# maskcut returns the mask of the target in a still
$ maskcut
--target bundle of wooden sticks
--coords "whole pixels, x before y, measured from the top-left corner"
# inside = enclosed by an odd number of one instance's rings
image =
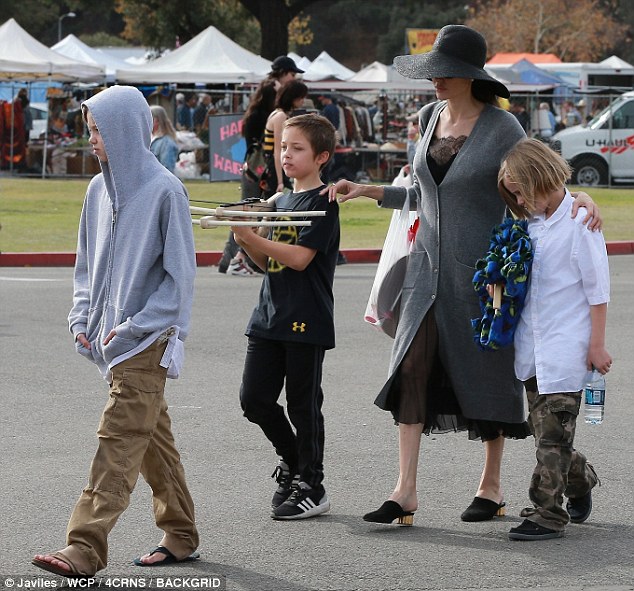
[[[190,206],[190,212],[199,218],[192,218],[192,223],[200,226],[205,229],[226,226],[273,227],[278,226],[309,226],[312,222],[308,218],[326,216],[326,211],[284,211],[276,210],[273,203],[265,201],[248,201],[212,208]]]

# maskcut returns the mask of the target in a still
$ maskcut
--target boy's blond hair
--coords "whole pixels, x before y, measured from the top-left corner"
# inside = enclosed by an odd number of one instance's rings
[[[336,130],[330,121],[325,117],[315,113],[310,113],[302,115],[295,116],[286,120],[284,124],[284,129],[294,127],[302,131],[311,146],[315,156],[327,151],[329,155],[328,160],[320,166],[320,170],[324,168],[332,158],[334,154],[336,143]]]
[[[572,170],[566,161],[557,153],[537,139],[526,139],[517,143],[508,153],[500,168],[498,176],[498,187],[500,194],[510,209],[517,217],[524,218],[530,217],[530,212],[535,206],[536,198],[553,192],[563,187],[571,176]],[[509,192],[502,183],[505,179],[518,185],[519,193],[529,207],[523,207],[518,204],[516,196]]]

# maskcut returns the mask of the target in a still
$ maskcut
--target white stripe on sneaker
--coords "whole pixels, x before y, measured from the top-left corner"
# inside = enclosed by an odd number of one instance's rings
[[[307,512],[316,507],[318,506],[309,498],[304,499],[306,500],[301,501],[298,505],[303,511]]]
[[[330,511],[330,502],[325,494],[317,503],[308,497],[296,503],[293,503],[288,501],[273,511],[271,516],[275,519],[282,520],[292,520],[309,518]]]

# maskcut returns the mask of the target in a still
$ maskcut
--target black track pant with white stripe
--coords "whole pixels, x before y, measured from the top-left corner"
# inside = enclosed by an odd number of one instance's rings
[[[260,426],[280,457],[300,474],[300,480],[314,488],[320,488],[323,480],[324,420],[322,412],[323,394],[321,386],[322,368],[325,351],[321,346],[249,337],[240,395],[241,406],[245,417],[250,421]],[[286,397],[288,418],[278,401],[284,384],[286,380]]]

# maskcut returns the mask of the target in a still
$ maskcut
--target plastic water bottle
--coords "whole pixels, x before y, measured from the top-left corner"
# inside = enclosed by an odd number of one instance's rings
[[[594,425],[603,423],[604,414],[605,394],[606,383],[604,375],[595,369],[591,373],[588,381],[584,389],[584,415],[585,423]]]

